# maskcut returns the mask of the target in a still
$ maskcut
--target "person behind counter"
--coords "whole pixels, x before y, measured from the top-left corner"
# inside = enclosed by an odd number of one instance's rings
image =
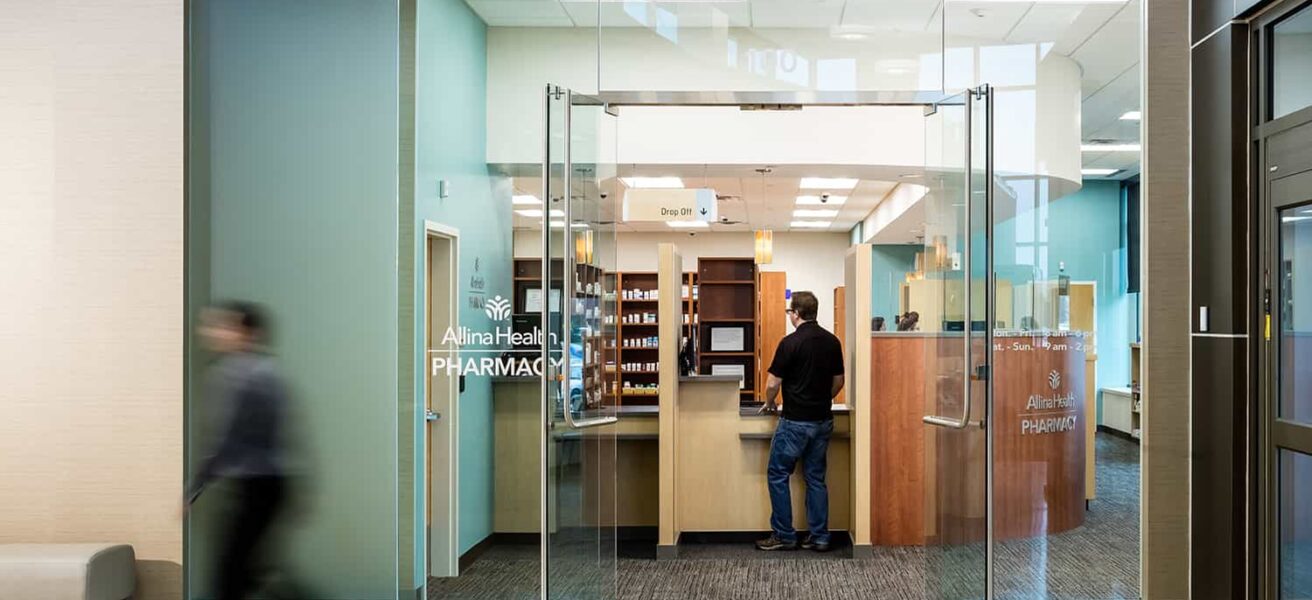
[[[773,437],[767,469],[767,481],[771,502],[771,536],[756,543],[758,549],[768,551],[798,549],[797,533],[794,529],[789,481],[797,462],[801,459],[806,491],[806,507],[809,535],[800,547],[822,552],[830,550],[830,535],[827,525],[829,504],[826,481],[828,444],[833,431],[832,400],[844,386],[844,370],[841,344],[835,335],[817,325],[818,301],[812,292],[794,291],[787,313],[795,331],[780,341],[769,370],[763,413],[777,410],[781,390],[783,395],[782,414]]]
[[[902,319],[898,321],[898,331],[914,331],[918,330],[919,313],[915,311],[910,311]]]

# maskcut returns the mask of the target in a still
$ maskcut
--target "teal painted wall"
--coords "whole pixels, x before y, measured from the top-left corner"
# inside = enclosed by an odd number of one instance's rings
[[[1086,180],[1079,191],[1050,202],[1039,202],[1040,208],[1027,210],[995,226],[995,266],[1000,278],[1007,278],[1016,283],[1037,279],[1056,279],[1060,262],[1064,262],[1071,281],[1097,281],[1097,388],[1129,385],[1129,351],[1135,319],[1134,299],[1126,293],[1127,246],[1123,214],[1124,208],[1119,181]],[[1031,188],[1017,187],[1016,204],[1028,207],[1034,206]],[[1031,265],[1038,265],[1041,270],[1036,276]]]
[[[423,221],[435,221],[460,230],[460,324],[477,331],[490,331],[497,325],[469,302],[498,295],[510,299],[512,271],[512,224],[510,180],[491,174],[486,163],[486,26],[461,0],[420,0],[417,7],[416,137],[416,265],[423,265]],[[464,552],[492,533],[493,477],[492,385],[489,378],[470,376],[460,400],[458,433],[459,455],[459,551]],[[423,356],[423,312],[417,312],[416,329],[417,351]],[[423,307],[423,271],[418,268],[416,286],[416,306]],[[438,198],[438,180],[449,180],[451,194],[446,199]],[[424,368],[416,371],[416,398],[423,398]],[[483,294],[470,287],[473,275],[486,282]]]
[[[923,250],[923,246],[915,244],[892,245],[888,244],[877,244],[872,246],[872,318],[880,316],[885,318],[885,331],[895,331],[894,318],[898,313],[900,286],[905,280],[906,273],[914,270],[916,253]]]
[[[273,346],[300,406],[294,423],[305,436],[312,459],[312,483],[284,542],[295,572],[318,598],[396,598],[397,589],[397,375],[398,353],[397,8],[392,2],[224,0],[193,2],[191,49],[188,274],[190,311],[214,299],[240,298],[263,302],[275,318]],[[188,597],[213,597],[207,568],[213,543],[224,534],[215,516],[222,507],[222,490],[203,497],[188,525]],[[189,396],[189,434],[206,429],[203,395]],[[189,354],[192,384],[200,377],[203,356]],[[197,435],[188,435],[189,457],[195,460]]]

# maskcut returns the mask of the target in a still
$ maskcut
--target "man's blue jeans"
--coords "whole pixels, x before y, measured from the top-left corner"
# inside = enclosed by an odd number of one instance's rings
[[[830,534],[827,527],[828,507],[828,493],[825,480],[827,469],[827,450],[833,430],[833,419],[815,422],[795,421],[780,418],[772,440],[767,473],[767,479],[772,508],[771,526],[776,537],[785,542],[797,542],[797,536],[794,529],[789,479],[799,459],[803,462],[803,474],[806,486],[806,509],[811,541],[818,544],[830,544]]]

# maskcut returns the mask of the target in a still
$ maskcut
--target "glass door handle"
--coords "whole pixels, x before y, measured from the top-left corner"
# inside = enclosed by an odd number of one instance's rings
[[[425,421],[430,422],[438,421],[441,417],[440,413],[434,411],[428,408],[425,412]]]
[[[972,295],[973,215],[973,186],[972,177],[973,167],[970,156],[972,129],[971,119],[973,94],[969,93],[964,95],[965,105],[965,125],[967,154],[965,162],[964,237],[962,268],[963,294],[964,298],[962,335],[964,344],[963,358],[965,365],[962,375],[962,389],[963,397],[961,418],[955,419],[932,415],[927,415],[922,418],[923,422],[932,425],[955,429],[963,429],[968,425],[971,412],[971,371],[973,315]]]
[[[577,275],[577,259],[574,249],[574,234],[572,206],[574,197],[572,186],[573,174],[571,137],[572,125],[572,91],[566,91],[564,121],[565,140],[564,149],[564,179],[563,210],[564,232],[562,236],[562,263],[564,267],[562,275],[562,297],[569,299],[561,305],[563,338],[561,379],[563,388],[562,407],[566,424],[576,430],[601,426],[618,422],[618,418],[614,416],[603,416],[575,419],[572,403],[572,372],[571,368],[573,331],[572,318],[576,303],[575,279]],[[586,376],[580,375],[580,390],[586,404],[586,391],[583,387]],[[544,227],[548,227],[549,219],[544,219]]]

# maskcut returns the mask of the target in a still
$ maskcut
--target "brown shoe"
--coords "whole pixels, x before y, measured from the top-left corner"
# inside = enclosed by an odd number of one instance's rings
[[[797,550],[798,546],[796,542],[786,542],[777,538],[773,533],[767,538],[759,540],[755,543],[756,548],[763,551],[776,551],[781,550],[788,551]]]

